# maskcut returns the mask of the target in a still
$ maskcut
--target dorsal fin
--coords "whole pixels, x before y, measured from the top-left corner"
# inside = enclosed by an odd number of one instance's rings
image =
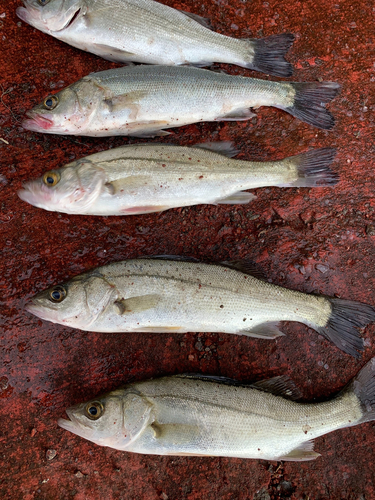
[[[205,18],[196,14],[185,11],[179,9],[175,9],[178,10],[182,13],[188,17],[192,19],[206,28],[212,30],[212,27],[211,22],[209,18]]]
[[[262,271],[258,269],[255,263],[249,259],[245,259],[241,260],[223,261],[219,264],[237,270],[263,281],[267,281]]]
[[[283,375],[284,376],[279,376],[252,384],[251,387],[270,393],[277,396],[281,396],[286,399],[289,399],[294,401],[302,398],[302,394],[293,381],[287,376]]]
[[[142,256],[138,258],[144,259],[163,260],[170,260],[175,261],[186,262],[203,263],[200,260],[193,257],[184,256],[168,255],[152,255],[148,256]]]
[[[210,142],[198,143],[191,147],[205,149],[230,158],[236,156],[240,152],[234,145],[233,141],[220,141],[216,142]]]

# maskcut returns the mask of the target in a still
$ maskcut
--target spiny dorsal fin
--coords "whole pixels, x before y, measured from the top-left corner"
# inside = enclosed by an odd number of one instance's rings
[[[184,373],[179,375],[175,375],[176,378],[187,378],[232,386],[256,389],[265,392],[271,393],[275,395],[284,397],[285,399],[294,400],[300,399],[303,396],[290,378],[286,376],[280,376],[251,384],[247,384],[227,377],[192,373]]]

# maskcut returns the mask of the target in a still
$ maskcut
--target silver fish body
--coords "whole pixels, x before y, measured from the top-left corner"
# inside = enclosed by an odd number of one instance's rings
[[[332,128],[334,122],[333,118],[323,105],[335,96],[339,87],[336,83],[281,83],[219,73],[191,67],[155,66],[131,66],[90,74],[56,94],[48,97],[39,105],[27,112],[28,119],[24,120],[23,127],[30,130],[49,133],[95,136],[128,135],[148,137],[158,135],[166,135],[165,128],[177,127],[196,122],[228,120],[248,120],[253,114],[249,111],[249,107],[272,106],[280,108],[319,128]]]
[[[293,321],[302,322],[325,336],[346,352],[358,357],[357,350],[363,350],[363,344],[356,327],[362,327],[375,319],[375,308],[361,303],[320,296],[310,295],[280,287],[258,279],[246,273],[225,266],[156,258],[146,258],[113,263],[75,277],[71,281],[51,288],[34,296],[26,309],[43,319],[84,330],[103,332],[222,332],[269,339],[283,335],[278,327],[278,321]]]
[[[212,31],[206,27],[204,19],[199,16],[177,10],[152,0],[49,0],[42,3],[35,0],[25,0],[24,6],[17,9],[17,14],[21,19],[42,31],[71,45],[113,61],[124,63],[130,61],[152,64],[175,65],[209,65],[215,62],[230,63],[280,76],[289,76],[293,73],[291,65],[285,61],[284,56],[295,38],[290,34],[281,34],[258,40],[231,38]]]
[[[291,386],[282,376],[250,386],[231,385],[230,381],[217,378],[186,376],[175,376],[131,384],[96,399],[67,409],[68,420],[59,418],[58,423],[61,427],[102,446],[144,454],[191,456],[217,456],[297,461],[312,460],[320,455],[313,451],[313,439],[338,429],[356,425],[375,419],[375,396],[374,383],[375,359],[372,359],[361,371],[348,387],[328,402],[304,404],[286,399],[281,394],[292,394]]]
[[[269,162],[252,162],[236,160],[227,157],[237,153],[231,143],[219,142],[195,147],[187,147],[156,144],[124,146],[95,154],[73,162],[57,170],[45,173],[40,179],[25,183],[23,189],[18,193],[21,199],[41,208],[68,213],[94,215],[125,215],[158,212],[171,208],[205,203],[210,204],[248,203],[255,196],[243,190],[265,186],[311,186],[334,185],[338,178],[329,167],[336,150],[328,148],[313,151],[279,161]]]

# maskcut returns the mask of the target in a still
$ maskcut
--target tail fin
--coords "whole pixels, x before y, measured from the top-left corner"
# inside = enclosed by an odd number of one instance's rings
[[[334,119],[330,112],[325,109],[324,105],[332,100],[337,94],[340,88],[339,84],[332,82],[324,82],[322,83],[289,83],[295,90],[294,102],[293,106],[282,108],[289,113],[303,121],[311,125],[321,129],[332,129],[334,125]]]
[[[312,150],[302,154],[285,159],[284,162],[291,164],[297,169],[298,175],[298,179],[286,184],[280,184],[281,187],[314,187],[331,186],[336,185],[339,179],[339,175],[331,170],[330,166],[336,154],[336,149],[332,148],[322,148],[320,149]]]
[[[363,413],[362,419],[354,423],[355,425],[370,421],[375,420],[375,356],[365,365],[344,391],[354,392],[360,402]]]
[[[363,328],[369,323],[375,321],[375,308],[369,305],[358,302],[327,297],[331,305],[331,313],[327,323],[324,327],[314,327],[319,333],[331,341],[343,351],[357,358],[361,355],[356,351],[363,351],[364,347],[363,340],[360,336],[357,328]]]
[[[293,73],[293,68],[291,64],[285,60],[284,56],[292,44],[295,38],[293,34],[284,33],[284,34],[273,35],[262,39],[252,39],[252,48],[254,52],[252,63],[248,63],[247,67],[267,74],[282,77],[290,77]]]

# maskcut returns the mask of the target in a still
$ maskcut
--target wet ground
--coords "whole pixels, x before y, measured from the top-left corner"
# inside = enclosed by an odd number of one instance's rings
[[[95,266],[142,255],[165,254],[187,255],[213,261],[251,258],[272,282],[305,292],[317,292],[375,304],[375,176],[373,167],[374,145],[375,80],[374,5],[371,1],[314,0],[294,1],[230,0],[166,1],[169,5],[210,17],[216,31],[237,37],[257,37],[292,31],[297,37],[288,57],[295,67],[294,81],[332,80],[342,85],[341,93],[329,106],[338,123],[332,131],[319,131],[276,109],[261,108],[250,122],[205,123],[176,129],[165,141],[183,145],[210,140],[232,140],[241,151],[239,158],[251,160],[277,159],[318,147],[337,147],[338,153],[333,168],[342,179],[334,189],[257,189],[257,200],[246,206],[198,206],[149,215],[115,218],[71,216],[43,211],[23,203],[15,194],[23,182],[79,157],[138,140],[118,137],[98,139],[37,134],[23,130],[20,124],[25,112],[44,97],[89,73],[116,66],[95,56],[74,49],[21,22],[14,13],[19,2],[11,0],[0,5],[0,169],[1,326],[0,347],[0,447],[0,496],[12,500],[99,499],[192,500],[289,498],[293,499],[374,499],[375,430],[373,422],[318,438],[314,449],[323,455],[314,462],[287,463],[221,458],[184,458],[143,456],[101,448],[59,428],[56,423],[66,407],[131,381],[186,371],[229,376],[246,382],[288,374],[302,390],[305,400],[325,398],[340,390],[375,353],[375,324],[365,329],[366,348],[360,360],[353,359],[303,325],[284,323],[285,336],[273,342],[222,334],[103,334],[78,331],[38,320],[23,309],[27,300],[36,292]],[[224,66],[229,73],[268,78],[234,66]]]

